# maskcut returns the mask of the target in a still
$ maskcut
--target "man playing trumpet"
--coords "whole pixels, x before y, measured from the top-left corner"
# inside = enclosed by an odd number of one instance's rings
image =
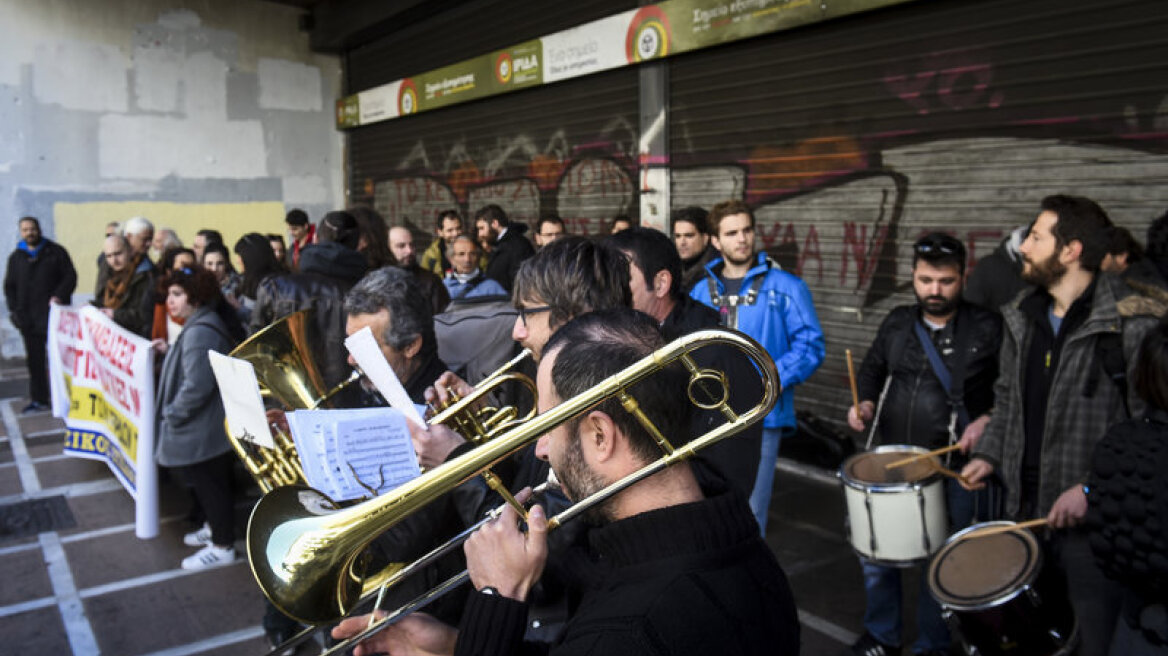
[[[555,563],[567,574],[575,604],[562,637],[550,650],[556,654],[703,654],[725,652],[740,654],[798,654],[799,630],[795,607],[785,576],[758,532],[745,497],[722,486],[700,488],[689,464],[682,462],[635,483],[589,511],[594,523],[587,540]],[[458,630],[419,613],[360,644],[355,654],[510,654],[520,651],[527,617],[528,595],[547,563],[547,518],[538,505],[527,516],[527,533],[521,532],[516,511],[509,509],[465,543],[468,568],[473,589]],[[659,348],[663,342],[652,319],[629,309],[588,314],[566,324],[545,344],[537,375],[541,413],[595,385]],[[575,502],[638,470],[660,456],[652,436],[613,398],[540,437],[535,453],[550,463],[568,496]],[[667,369],[630,389],[654,424],[667,436],[685,435],[690,414],[678,404],[685,396],[683,379]],[[368,617],[345,620],[332,634],[339,639],[354,635],[367,624]]]

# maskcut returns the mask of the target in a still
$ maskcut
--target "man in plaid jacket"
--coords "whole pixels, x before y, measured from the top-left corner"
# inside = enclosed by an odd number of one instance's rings
[[[1031,285],[1002,308],[1005,329],[992,418],[980,440],[963,439],[961,444],[973,457],[962,473],[976,488],[988,475],[997,474],[1006,486],[1006,514],[1015,519],[1046,517],[1054,531],[1046,546],[1046,562],[1063,572],[1079,625],[1083,655],[1106,654],[1119,607],[1117,586],[1096,567],[1081,524],[1087,508],[1085,483],[1093,450],[1108,426],[1141,411],[1142,403],[1127,391],[1126,375],[1144,333],[1156,324],[1155,308],[1114,276],[1099,272],[1111,223],[1103,209],[1087,198],[1058,195],[1047,197],[1021,249],[1024,260],[1023,277]]]

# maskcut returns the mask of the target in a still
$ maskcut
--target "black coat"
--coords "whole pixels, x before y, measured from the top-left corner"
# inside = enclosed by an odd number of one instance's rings
[[[931,367],[923,347],[914,332],[914,324],[921,319],[918,304],[896,307],[884,320],[860,367],[858,382],[859,399],[877,402],[887,375],[892,377],[880,419],[880,444],[909,444],[931,448],[948,445],[951,407],[947,393]],[[961,305],[952,323],[956,331],[972,330],[968,343],[963,400],[971,420],[991,409],[994,402],[993,385],[998,373],[998,350],[1002,337],[1001,318],[995,313],[965,302]],[[939,350],[950,372],[954,369],[955,348],[947,355],[943,346]]]
[[[716,472],[743,494],[749,497],[755,481],[761,450],[762,422],[757,422],[740,433],[711,446],[699,453],[699,461],[712,465]],[[717,346],[701,349],[694,354],[699,367],[724,371],[728,379],[730,407],[742,414],[761,399],[761,378],[749,360],[733,348]],[[687,296],[683,296],[662,323],[662,332],[667,342],[700,330],[721,328],[719,312]],[[726,422],[724,416],[714,411],[696,411],[691,423],[693,439]],[[700,465],[697,470],[700,479],[704,481],[704,468]]]
[[[314,317],[309,327],[316,332],[308,340],[326,384],[330,388],[347,378],[351,370],[347,363],[348,352],[344,345],[346,318],[343,302],[348,291],[365,273],[367,266],[365,258],[355,251],[333,242],[306,247],[299,258],[300,273],[284,275],[279,274],[263,279],[258,288],[256,302],[248,327],[250,335],[290,313],[312,308]]]
[[[484,273],[486,277],[498,281],[508,292],[512,290],[514,279],[521,263],[532,256],[535,251],[531,243],[524,235],[527,229],[525,224],[513,222],[508,227],[503,235],[498,238],[490,255],[488,264]]]
[[[1000,311],[1001,306],[1013,299],[1027,284],[1021,279],[1022,261],[1011,253],[1008,245],[1012,236],[1008,235],[991,254],[978,260],[976,267],[970,273],[963,294],[964,300],[996,312]]]
[[[25,250],[17,249],[9,256],[4,283],[6,302],[14,325],[22,331],[35,332],[47,332],[50,298],[55,297],[64,304],[69,304],[77,282],[77,275],[68,252],[56,243],[45,238],[35,258],[31,257]]]
[[[1149,602],[1163,603],[1168,601],[1168,563],[1163,546],[1168,534],[1168,411],[1150,407],[1143,418],[1125,420],[1110,427],[1095,448],[1087,483],[1089,488],[1086,527],[1096,560],[1108,576],[1121,582]]]
[[[591,548],[582,548],[550,562],[548,567],[566,569],[573,582],[573,597],[581,599],[568,621],[564,637],[549,650],[554,656],[624,654],[673,656],[719,654],[793,656],[799,653],[800,631],[795,604],[786,577],[759,532],[744,498],[729,491],[696,502],[672,506],[635,515],[592,530],[587,537]],[[456,656],[535,653],[539,646],[522,642],[528,605],[503,597],[471,593],[455,648]]]

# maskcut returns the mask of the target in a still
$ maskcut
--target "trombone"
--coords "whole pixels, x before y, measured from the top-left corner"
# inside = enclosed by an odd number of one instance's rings
[[[665,455],[550,519],[549,527],[556,527],[641,480],[694,455],[699,450],[736,433],[766,416],[777,400],[781,385],[772,359],[758,343],[741,333],[708,329],[675,340],[581,394],[378,498],[341,510],[323,494],[303,486],[280,487],[262,498],[253,510],[248,527],[247,549],[252,572],[265,595],[284,613],[307,624],[320,624],[345,617],[360,599],[365,564],[362,554],[373,539],[428,503],[484,471],[512,453],[610,397],[617,398],[653,435]],[[675,449],[640,410],[627,389],[677,361],[689,372],[688,393],[690,402],[700,408],[721,411],[727,422]],[[763,400],[740,415],[729,407],[726,379],[720,371],[699,368],[690,352],[716,343],[735,347],[753,360],[763,382]],[[696,390],[718,384],[722,393],[700,399]],[[442,593],[433,590],[421,600],[423,605]],[[452,581],[442,589],[451,589],[461,581]]]

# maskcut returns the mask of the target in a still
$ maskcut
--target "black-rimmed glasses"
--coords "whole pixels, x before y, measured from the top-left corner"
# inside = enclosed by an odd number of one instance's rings
[[[549,306],[539,306],[537,307],[532,307],[528,308],[520,307],[516,308],[523,324],[526,329],[527,326],[527,317],[530,315],[549,311],[553,308]]]

